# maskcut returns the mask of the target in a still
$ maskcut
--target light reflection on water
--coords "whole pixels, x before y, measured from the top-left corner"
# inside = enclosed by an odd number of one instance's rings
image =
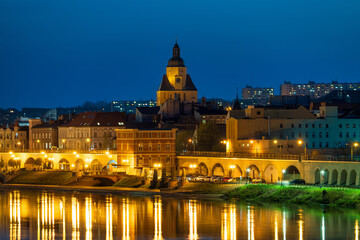
[[[335,212],[324,212],[320,209],[266,207],[255,206],[223,201],[209,201],[190,199],[181,199],[157,196],[149,197],[139,197],[123,195],[108,195],[81,193],[68,193],[44,191],[26,191],[11,190],[0,193],[0,201],[2,212],[0,216],[0,239],[104,239],[108,240],[119,239],[153,239],[158,240],[170,238],[185,239],[253,239],[282,239],[352,239],[359,240],[359,215],[355,211]]]

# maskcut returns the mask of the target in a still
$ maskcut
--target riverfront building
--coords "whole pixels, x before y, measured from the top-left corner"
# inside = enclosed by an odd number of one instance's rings
[[[68,124],[65,126],[60,126],[58,135],[59,141],[59,149],[69,149],[84,150],[88,151],[93,150],[107,150],[116,149],[116,138],[115,129],[122,128],[126,125],[126,116],[124,112],[85,112],[78,115]]]
[[[319,150],[317,151],[325,150],[350,148],[354,142],[360,142],[360,119],[352,113],[339,117],[337,106],[323,106],[319,107],[319,116],[317,117],[308,110],[301,106],[295,109],[280,109],[257,107],[252,106],[242,110],[233,110],[229,112],[226,128],[227,144],[227,152],[248,152],[261,153],[266,152],[299,153],[304,151],[305,145],[308,150]],[[300,139],[302,144],[297,144]]]
[[[139,125],[135,127],[128,127],[124,129],[116,129],[117,145],[117,155],[118,163],[127,173],[131,169],[140,175],[143,170],[150,170],[154,168],[166,169],[166,173],[170,175],[172,169],[175,165],[175,141],[177,129],[164,129],[148,128],[151,124],[144,127]]]

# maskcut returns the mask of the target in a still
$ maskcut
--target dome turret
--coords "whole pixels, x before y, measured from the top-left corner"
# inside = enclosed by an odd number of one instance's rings
[[[167,68],[168,67],[185,67],[183,59],[180,56],[180,49],[177,43],[178,42],[176,42],[173,48],[173,57],[169,59]]]

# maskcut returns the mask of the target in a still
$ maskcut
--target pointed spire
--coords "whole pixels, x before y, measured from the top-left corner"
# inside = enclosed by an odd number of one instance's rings
[[[232,110],[241,110],[241,105],[238,98],[238,86],[236,89],[236,101],[235,99],[234,103],[232,107]]]

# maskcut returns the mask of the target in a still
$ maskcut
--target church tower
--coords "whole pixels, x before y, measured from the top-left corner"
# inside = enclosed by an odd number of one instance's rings
[[[157,106],[160,106],[168,100],[173,99],[180,100],[181,103],[192,103],[197,102],[197,90],[193,83],[189,74],[187,74],[187,68],[185,67],[183,59],[180,56],[180,48],[176,42],[173,48],[173,57],[169,59],[168,64],[166,68],[166,75],[163,75],[163,79],[157,92]]]

